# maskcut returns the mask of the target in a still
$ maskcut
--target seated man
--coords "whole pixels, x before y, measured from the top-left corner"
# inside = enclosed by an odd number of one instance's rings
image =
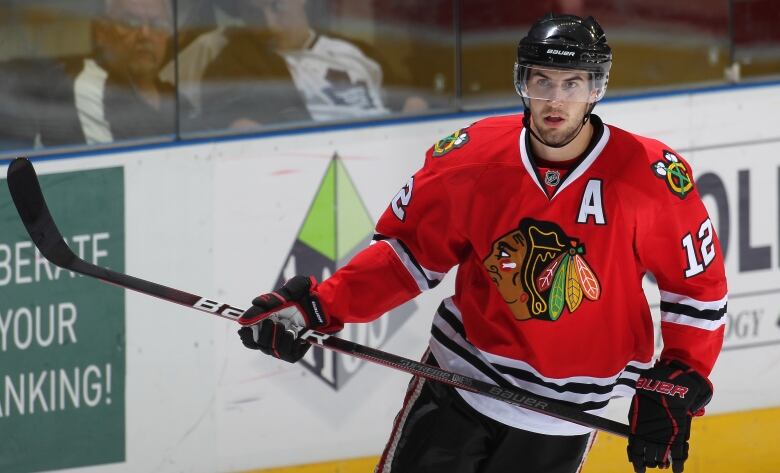
[[[205,74],[203,106],[204,117],[212,127],[250,127],[290,121],[322,121],[352,119],[389,113],[382,99],[382,70],[378,63],[364,54],[359,48],[347,41],[319,34],[314,31],[306,13],[306,0],[240,0],[241,17],[246,21],[246,28],[226,30],[227,42],[219,55],[208,67]]]
[[[0,83],[4,97],[10,97],[15,105],[0,116],[0,120],[15,124],[0,131],[0,146],[8,149],[106,143],[122,140],[144,138],[175,133],[176,100],[174,87],[157,79],[159,69],[166,59],[172,39],[172,12],[169,0],[105,0],[102,14],[92,22],[93,52],[87,56],[52,59],[14,59],[0,67]],[[14,119],[2,120],[2,116],[11,114]]]
[[[262,14],[267,26],[271,47],[284,58],[296,87],[304,98],[307,108],[313,119],[319,121],[362,117],[387,113],[381,97],[382,71],[378,63],[365,55],[360,49],[346,41],[318,34],[312,29],[305,10],[306,0],[248,0],[247,5]]]
[[[172,39],[173,26],[171,3],[167,0],[105,0],[105,15],[94,22],[92,31],[95,45],[94,56],[85,59],[73,85],[74,98],[85,143],[102,143],[125,139],[141,138],[175,133],[176,100],[174,88],[158,80],[158,73],[165,61]]]

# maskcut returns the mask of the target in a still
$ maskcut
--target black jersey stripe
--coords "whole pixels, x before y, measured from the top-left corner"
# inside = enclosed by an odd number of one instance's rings
[[[646,368],[639,367],[632,365],[627,365],[624,370],[626,372],[639,374],[643,373],[646,369]]]
[[[723,318],[727,312],[727,306],[726,302],[720,309],[698,309],[686,304],[661,301],[660,306],[660,310],[663,312],[671,313],[688,316],[694,318],[712,321],[717,321]]]
[[[503,387],[512,387],[510,383],[494,370],[490,368],[488,364],[481,360],[472,353],[462,347],[450,338],[434,325],[431,329],[431,334],[438,342],[465,361],[472,365],[476,369],[492,380],[497,385]]]
[[[441,279],[430,279],[423,267],[419,263],[405,243],[400,239],[376,233],[372,238],[374,241],[393,240],[398,243],[402,250],[409,259],[415,269],[417,274],[425,281],[429,289],[435,288],[441,281]]]
[[[469,363],[472,367],[486,376],[499,386],[504,387],[516,387],[504,378],[493,369],[491,364],[486,363],[475,355],[459,345],[458,343],[448,337],[437,327],[433,326],[431,332],[433,338],[445,347],[465,361]],[[602,401],[588,401],[580,403],[554,398],[558,402],[565,404],[571,407],[586,410],[593,410],[605,407],[609,403],[609,398]]]
[[[571,382],[563,384],[559,384],[546,381],[529,371],[520,368],[507,366],[497,363],[490,363],[490,365],[497,371],[517,379],[545,387],[560,393],[568,392],[580,394],[607,394],[612,392],[617,384],[622,384],[631,387],[635,385],[635,379],[628,377],[632,374],[639,374],[643,369],[628,365],[613,383],[605,385],[590,383],[585,383]],[[464,326],[453,313],[447,309],[443,302],[437,310],[439,316],[452,327],[453,330],[466,340]]]
[[[571,382],[560,384],[545,381],[532,373],[523,369],[491,363],[499,372],[509,375],[517,379],[545,387],[559,393],[573,393],[585,395],[590,394],[604,395],[613,392],[616,385],[621,384],[632,387],[634,386],[636,381],[630,378],[626,378],[624,373],[621,373],[613,383],[603,385],[591,383]]]
[[[447,309],[445,304],[442,302],[437,310],[437,315],[441,317],[447,324],[451,326],[453,330],[466,340],[466,336],[465,329],[461,321],[457,317],[457,316]]]

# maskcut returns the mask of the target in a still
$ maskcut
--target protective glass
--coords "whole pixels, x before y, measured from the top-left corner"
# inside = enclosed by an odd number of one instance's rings
[[[552,101],[594,103],[602,99],[606,91],[608,79],[608,74],[597,73],[581,70],[548,68],[531,65],[523,65],[515,64],[515,86],[518,93],[525,98]]]

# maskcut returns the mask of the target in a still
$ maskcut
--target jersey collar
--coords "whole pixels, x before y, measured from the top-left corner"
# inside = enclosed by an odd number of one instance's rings
[[[542,193],[551,200],[552,200],[573,182],[586,172],[602,152],[610,137],[610,128],[605,124],[603,124],[601,133],[595,136],[587,150],[579,161],[566,175],[552,196],[548,197],[538,171],[537,167],[532,158],[529,143],[528,130],[524,127],[520,133],[519,142],[521,160],[529,175]],[[599,117],[591,114],[591,120],[598,120],[601,122]]]

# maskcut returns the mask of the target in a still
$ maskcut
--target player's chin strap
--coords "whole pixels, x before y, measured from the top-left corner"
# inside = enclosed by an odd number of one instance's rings
[[[548,143],[534,132],[532,126],[531,128],[530,119],[531,115],[529,106],[526,102],[525,98],[523,98],[524,109],[523,122],[524,128],[528,129],[531,136],[544,145],[551,148],[560,148],[564,147],[573,141],[578,136],[582,129],[589,120],[593,109],[595,108],[596,102],[590,104],[589,108],[586,112],[579,127],[572,137],[562,144],[555,145]]]

